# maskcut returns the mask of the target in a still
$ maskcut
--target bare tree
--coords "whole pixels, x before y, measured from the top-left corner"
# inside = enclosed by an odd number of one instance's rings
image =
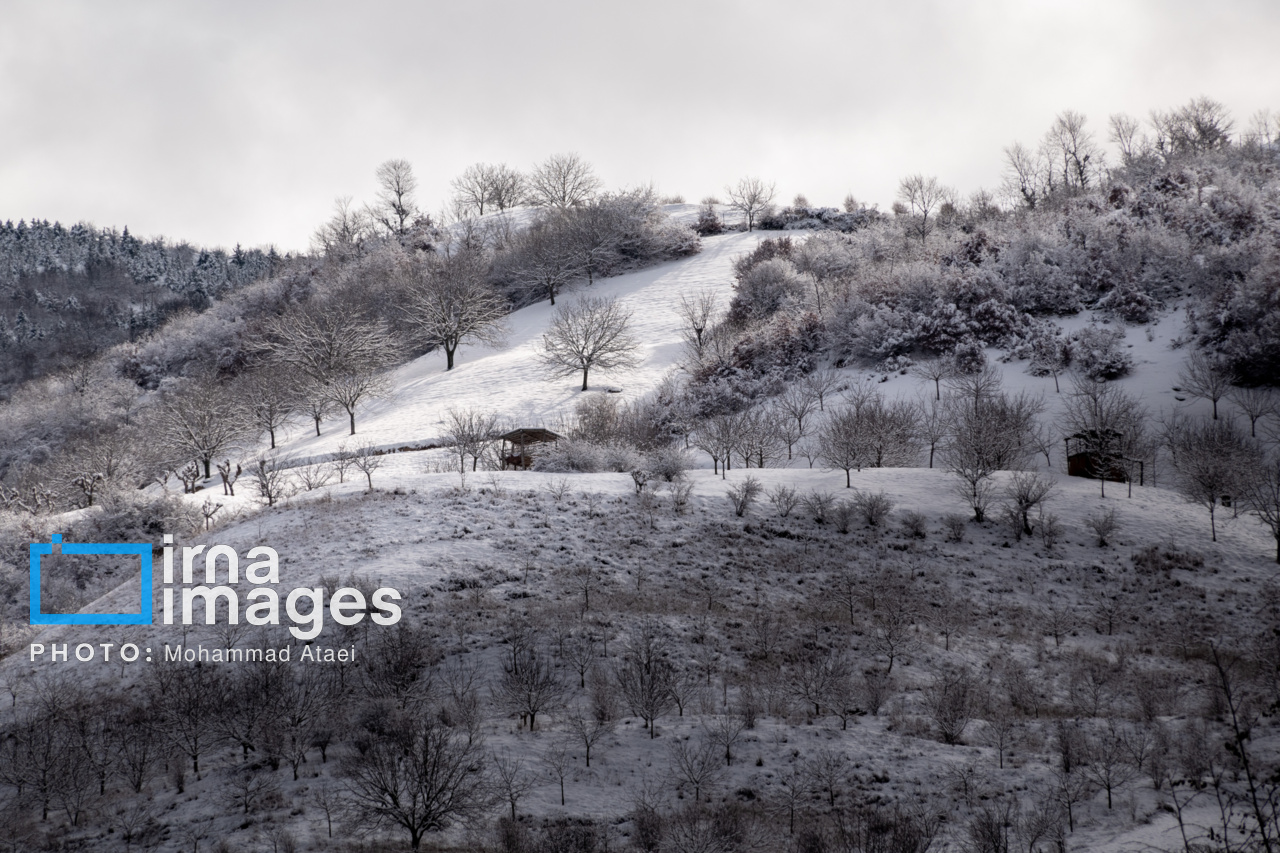
[[[705,343],[704,337],[718,308],[718,298],[713,291],[704,289],[688,294],[682,294],[676,310],[681,321],[686,340],[696,359],[701,360]]]
[[[536,730],[536,718],[538,714],[560,702],[566,691],[565,685],[558,678],[550,655],[540,652],[535,643],[527,645],[513,645],[503,666],[502,673],[495,688],[495,695],[502,704],[519,715],[522,724],[527,718],[531,732]]]
[[[771,204],[776,193],[775,183],[766,183],[758,177],[744,177],[735,185],[725,187],[730,207],[741,212],[747,221],[749,231],[753,230],[756,220]]]
[[[1140,128],[1140,124],[1138,120],[1124,113],[1117,113],[1110,116],[1109,122],[1110,130],[1109,138],[1119,149],[1124,165],[1129,166],[1134,162],[1140,152],[1140,140],[1138,135]]]
[[[1006,166],[1003,186],[1006,193],[1018,199],[1029,209],[1035,209],[1049,193],[1048,179],[1049,165],[1042,151],[1032,151],[1020,143],[1015,143],[1004,150]]]
[[[492,767],[494,784],[502,799],[506,800],[510,807],[511,820],[515,821],[517,817],[518,800],[535,787],[537,780],[527,768],[523,759],[504,751],[492,759]]]
[[[1017,472],[1011,478],[1005,488],[1005,495],[1010,504],[1009,509],[1019,524],[1024,535],[1032,535],[1031,514],[1036,508],[1042,506],[1053,491],[1054,485],[1051,481],[1029,472]]]
[[[370,208],[369,216],[392,236],[401,237],[407,234],[419,213],[414,197],[418,184],[410,163],[403,159],[391,159],[378,166],[375,173],[379,186],[377,203]]]
[[[485,413],[470,409],[451,409],[446,412],[445,426],[446,432],[444,436],[458,457],[459,471],[465,474],[467,458],[471,459],[471,471],[478,469],[478,460],[483,457],[496,439],[498,432],[499,417],[495,414]]]
[[[628,369],[638,364],[636,353],[640,344],[630,333],[630,313],[622,309],[615,298],[585,297],[559,309],[553,317],[548,330],[543,336],[541,360],[553,376],[566,376],[582,371],[582,391],[588,390],[589,371],[593,369],[608,370]]]
[[[1175,482],[1178,489],[1189,500],[1205,507],[1209,512],[1211,524],[1211,539],[1216,542],[1216,510],[1218,506],[1239,496],[1248,481],[1248,472],[1256,467],[1256,451],[1248,439],[1241,435],[1232,420],[1223,419],[1218,421],[1206,420],[1197,422],[1175,421],[1168,425],[1166,440],[1175,472]]]
[[[942,380],[947,379],[954,371],[954,365],[946,358],[935,358],[913,364],[910,371],[913,376],[925,381],[932,381],[935,386],[935,400],[940,401],[941,397],[940,387]]]
[[[675,705],[672,693],[672,682],[675,677],[675,669],[668,658],[667,644],[658,625],[654,623],[647,623],[638,627],[625,647],[621,663],[615,669],[615,678],[626,701],[634,714],[641,717],[650,732],[650,738],[656,737],[655,720],[669,711]]]
[[[177,458],[194,458],[202,464],[205,479],[211,478],[212,459],[231,450],[246,436],[246,415],[239,401],[220,386],[213,386],[207,389],[190,388],[169,396],[161,405],[158,416],[160,434],[164,443]]]
[[[326,258],[339,262],[344,262],[360,256],[364,250],[364,245],[370,236],[371,226],[368,215],[365,211],[353,209],[351,196],[336,198],[333,214],[329,221],[318,228],[312,239],[313,244],[318,251],[323,252]]]
[[[576,153],[552,155],[533,168],[527,179],[527,196],[532,204],[542,207],[565,209],[581,205],[591,200],[602,187],[602,182],[596,176],[592,167]]]
[[[525,176],[518,170],[504,163],[489,167],[489,202],[501,212],[524,203],[527,195],[526,186],[527,182]]]
[[[966,669],[945,669],[935,674],[931,682],[924,690],[926,706],[940,733],[944,744],[958,744],[973,715],[977,689],[971,673]]]
[[[468,167],[456,178],[451,181],[454,205],[459,211],[472,212],[480,216],[484,216],[486,204],[491,204],[493,196],[494,167],[487,164],[477,163]]]
[[[716,753],[715,745],[708,739],[696,738],[676,739],[670,747],[670,771],[677,784],[692,786],[694,793],[694,802],[701,802],[701,793],[711,789],[720,779],[724,772]]]
[[[1179,373],[1180,390],[1191,396],[1210,401],[1212,405],[1212,419],[1218,420],[1218,402],[1229,393],[1236,378],[1224,361],[1196,350],[1189,357],[1185,366]]]
[[[443,830],[457,820],[482,812],[489,802],[485,754],[478,740],[464,738],[434,719],[432,714],[406,721],[394,738],[377,738],[362,752],[353,753],[344,764],[345,781],[356,811],[374,825],[387,824],[401,828],[408,833],[412,850],[417,850],[428,833]]]
[[[584,747],[585,764],[589,769],[592,751],[602,741],[614,731],[615,725],[612,720],[602,719],[597,715],[582,716],[578,713],[569,718],[568,723],[569,729],[575,737]]]
[[[1085,129],[1086,119],[1084,115],[1071,110],[1059,114],[1045,136],[1043,147],[1049,153],[1055,169],[1059,170],[1063,186],[1069,189],[1085,190],[1095,177],[1103,173],[1103,153],[1095,141],[1092,132]]]
[[[954,196],[954,191],[938,182],[936,177],[926,177],[917,173],[901,180],[898,192],[898,198],[907,208],[914,220],[910,226],[910,232],[918,235],[923,245],[934,226],[928,219],[946,203],[950,203]]]
[[[352,463],[357,470],[366,475],[369,490],[372,491],[372,473],[382,466],[385,459],[383,453],[370,443],[365,443],[356,448],[352,456]]]
[[[1230,143],[1234,124],[1225,105],[1206,97],[1194,98],[1185,106],[1166,112],[1152,111],[1150,119],[1155,132],[1155,147],[1164,157],[1199,153],[1227,147]]]
[[[381,372],[393,364],[398,354],[398,348],[382,322],[350,305],[331,302],[288,314],[270,324],[268,333],[277,343],[267,345],[275,363],[298,371],[313,383],[315,393],[343,408],[348,414],[351,434],[356,433],[355,413],[357,406],[365,400],[387,394],[391,387]]]
[[[1276,562],[1280,564],[1280,455],[1273,451],[1269,458],[1262,461],[1244,480],[1244,494],[1247,507],[1270,531],[1277,544]]]
[[[507,254],[512,265],[511,274],[518,286],[532,293],[545,293],[554,307],[557,295],[585,272],[578,249],[567,230],[551,220],[543,220],[520,232]]]
[[[1270,389],[1263,387],[1231,388],[1226,394],[1238,408],[1243,412],[1250,422],[1250,437],[1257,438],[1257,425],[1260,420],[1280,413],[1274,393]]]
[[[299,403],[296,383],[291,382],[279,371],[267,368],[249,375],[236,389],[238,397],[253,423],[260,429],[268,432],[271,450],[276,448],[276,432],[290,422],[298,411]]]
[[[502,321],[507,311],[507,303],[486,280],[487,264],[479,252],[463,250],[438,261],[412,263],[406,274],[411,284],[404,311],[408,320],[418,329],[425,344],[442,348],[446,356],[446,370],[453,370],[456,350],[463,341],[471,340],[491,345],[501,344],[505,330]]]

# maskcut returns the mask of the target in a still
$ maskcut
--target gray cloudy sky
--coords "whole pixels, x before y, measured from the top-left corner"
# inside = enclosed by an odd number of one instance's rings
[[[0,219],[84,220],[209,245],[277,245],[282,251],[303,249],[337,196],[373,197],[375,166],[393,156],[411,160],[419,177],[423,206],[438,211],[448,197],[450,179],[473,161],[504,161],[524,168],[553,152],[577,151],[613,186],[652,182],[693,202],[747,173],[776,181],[782,199],[804,191],[813,203],[838,204],[847,192],[887,208],[903,174],[929,173],[965,192],[999,183],[1002,147],[1016,140],[1034,142],[1063,108],[1084,112],[1102,139],[1108,114],[1172,107],[1203,93],[1226,103],[1241,126],[1259,108],[1280,109],[1280,5],[1271,0],[1125,0],[918,2],[528,2],[75,2],[0,0]]]

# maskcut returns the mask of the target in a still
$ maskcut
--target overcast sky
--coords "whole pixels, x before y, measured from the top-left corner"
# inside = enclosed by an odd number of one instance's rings
[[[1280,109],[1280,4],[1272,0],[1118,0],[939,2],[513,2],[72,2],[0,2],[0,219],[38,218],[121,227],[209,246],[274,244],[283,251],[304,249],[338,196],[371,199],[376,165],[389,158],[408,158],[421,181],[420,204],[438,211],[449,197],[449,180],[474,161],[505,162],[524,168],[553,152],[576,151],[613,187],[653,181],[660,191],[696,201],[748,173],[776,181],[781,199],[803,191],[813,203],[838,205],[847,192],[887,208],[906,173],[932,174],[964,193],[1000,182],[1001,148],[1016,140],[1033,143],[1064,108],[1082,111],[1103,140],[1108,115],[1119,110],[1141,117],[1203,94],[1225,102],[1242,126],[1258,108]]]

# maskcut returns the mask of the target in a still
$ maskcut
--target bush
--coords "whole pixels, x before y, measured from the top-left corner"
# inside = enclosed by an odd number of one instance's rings
[[[1133,554],[1132,558],[1136,571],[1140,574],[1168,573],[1176,569],[1192,571],[1203,567],[1204,561],[1201,556],[1192,552],[1183,551],[1173,546],[1152,545]]]
[[[904,535],[908,538],[922,540],[927,537],[926,517],[921,513],[916,511],[907,511],[901,514],[900,523]]]
[[[882,491],[872,493],[855,490],[853,504],[857,513],[869,528],[880,528],[890,515],[895,503]]]
[[[674,445],[655,449],[644,456],[644,466],[653,478],[666,482],[674,482],[683,476],[690,466],[689,458],[683,449]]]
[[[1110,292],[1097,303],[1096,308],[1109,312],[1129,323],[1146,323],[1151,320],[1158,306],[1156,300],[1146,293],[1132,286],[1123,286]]]
[[[783,485],[779,485],[768,492],[768,498],[780,518],[787,518],[801,500],[795,488]]]
[[[758,479],[753,476],[747,476],[741,483],[730,486],[726,493],[734,508],[736,516],[743,517],[758,498],[763,489]]]
[[[1109,541],[1118,529],[1119,525],[1114,507],[1085,517],[1085,525],[1094,533],[1098,547],[1106,547]]]
[[[800,504],[811,518],[817,523],[821,524],[825,522],[831,513],[835,500],[833,494],[813,490],[800,499]]]
[[[722,221],[712,205],[705,205],[699,211],[698,218],[692,229],[700,236],[720,235],[724,229]]]
[[[1108,329],[1097,326],[1090,326],[1073,333],[1071,337],[1074,363],[1084,376],[1096,380],[1111,380],[1127,374],[1132,367],[1132,357],[1123,349],[1124,331],[1116,329]]]
[[[834,504],[829,514],[838,532],[846,535],[850,530],[854,521],[858,516],[858,511],[854,503],[847,501],[839,501]]]
[[[946,541],[954,543],[959,543],[963,541],[967,525],[967,518],[959,514],[948,514],[942,519],[946,536]]]
[[[159,542],[164,533],[184,533],[200,529],[202,522],[199,509],[175,497],[150,498],[136,493],[114,493],[103,500],[100,512],[91,515],[85,523],[89,531],[75,534],[81,541],[118,542]]]

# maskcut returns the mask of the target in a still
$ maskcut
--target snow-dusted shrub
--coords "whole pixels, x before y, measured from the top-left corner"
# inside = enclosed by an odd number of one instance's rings
[[[922,540],[927,537],[927,521],[925,516],[918,511],[910,510],[902,513],[900,523],[903,534],[908,538]]]
[[[836,500],[832,494],[816,490],[812,490],[799,499],[800,504],[808,515],[817,523],[822,524],[829,518]]]
[[[784,485],[780,485],[768,491],[768,498],[780,518],[787,518],[801,500],[795,488]]]
[[[848,354],[864,362],[877,362],[904,355],[914,349],[919,339],[919,329],[913,316],[905,315],[887,307],[877,307],[861,315],[855,322],[852,328],[846,331],[844,348]]]
[[[771,316],[786,302],[798,302],[813,288],[811,276],[800,273],[786,257],[774,257],[753,265],[739,278],[729,310],[728,321],[736,325],[744,325],[766,319]]]
[[[585,440],[569,438],[559,441],[551,448],[542,452],[534,459],[533,470],[556,473],[597,473],[605,469],[605,446]]]
[[[894,501],[883,491],[872,493],[855,490],[853,501],[854,506],[859,516],[868,527],[875,528],[881,527],[888,518],[894,508]]]
[[[692,229],[700,236],[718,235],[724,231],[723,222],[713,206],[708,204],[700,208],[698,217]]]
[[[159,541],[164,533],[180,533],[199,530],[202,524],[201,515],[198,508],[175,497],[148,497],[135,492],[111,492],[103,499],[100,511],[89,516],[83,523],[83,532],[77,532],[76,538],[81,541],[122,542]]]
[[[1133,554],[1132,559],[1136,571],[1140,574],[1166,574],[1174,570],[1194,571],[1204,566],[1203,556],[1173,547],[1153,544]]]
[[[1096,544],[1100,547],[1106,547],[1111,539],[1119,528],[1119,522],[1114,508],[1109,508],[1086,516],[1084,520],[1085,526],[1094,533]]]
[[[1039,245],[1032,236],[1014,242],[1002,255],[998,267],[1009,287],[1008,298],[1011,304],[1020,311],[1036,315],[1068,315],[1078,313],[1081,308],[1080,289],[1073,275],[1061,265],[1056,253]]]
[[[839,500],[833,505],[830,511],[829,516],[837,531],[842,534],[848,534],[859,514],[857,508],[852,501]]]
[[[1074,363],[1083,375],[1096,380],[1111,380],[1127,374],[1133,366],[1132,357],[1123,349],[1124,331],[1119,329],[1110,329],[1092,325],[1074,332],[1071,337]]]
[[[961,514],[946,514],[942,520],[947,542],[958,543],[963,541],[967,525],[967,518]]]
[[[976,339],[971,338],[957,344],[953,351],[951,360],[955,373],[962,375],[973,375],[982,371],[987,365],[985,350],[981,342]]]
[[[1057,516],[1051,513],[1045,513],[1041,515],[1038,530],[1042,543],[1047,552],[1052,553],[1064,535],[1065,531]]]
[[[743,481],[728,488],[726,494],[733,506],[736,516],[743,517],[764,490],[759,480],[753,476],[747,476]]]
[[[777,315],[767,324],[745,333],[734,347],[732,353],[732,367],[756,375],[772,374],[784,378],[793,378],[810,372],[816,367],[816,357],[825,343],[825,329],[820,318],[814,312],[806,312],[797,317],[784,312]]]
[[[668,220],[662,220],[653,226],[652,239],[655,245],[655,254],[659,257],[672,259],[691,256],[699,253],[701,249],[700,234],[688,225]]]
[[[665,482],[673,482],[682,477],[690,466],[690,461],[686,452],[678,446],[672,445],[656,449],[645,454],[643,458],[643,467],[655,478]]]
[[[1006,302],[996,299],[990,299],[976,305],[969,311],[968,326],[974,337],[990,345],[1009,347],[1016,340],[1024,336],[1029,326],[1030,317]]]
[[[1129,323],[1146,323],[1150,321],[1158,305],[1155,299],[1143,291],[1131,285],[1127,285],[1114,289],[1095,304],[1098,309],[1106,311]]]

